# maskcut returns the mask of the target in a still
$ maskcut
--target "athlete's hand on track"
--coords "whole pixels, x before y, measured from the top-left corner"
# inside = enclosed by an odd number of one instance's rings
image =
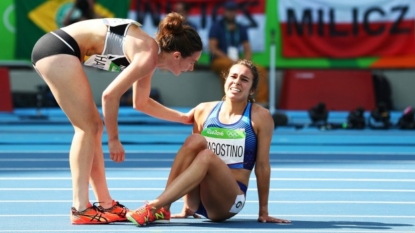
[[[125,157],[125,152],[123,147],[120,141],[118,140],[110,140],[108,144],[109,147],[110,157],[114,162],[123,162]]]
[[[201,217],[192,211],[186,208],[186,209],[181,212],[182,213],[174,214],[170,217],[172,218],[186,218],[188,217],[201,218]]]
[[[289,220],[275,218],[267,215],[261,215],[263,216],[259,216],[258,221],[258,222],[265,223],[291,223],[291,221]]]

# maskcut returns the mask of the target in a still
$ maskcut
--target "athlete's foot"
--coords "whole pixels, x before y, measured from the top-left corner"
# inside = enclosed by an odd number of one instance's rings
[[[89,203],[87,208],[86,209],[82,211],[78,211],[76,208],[72,207],[71,209],[71,213],[70,217],[72,225],[73,224],[107,224],[113,222],[115,222],[118,218],[118,216],[113,214],[104,212],[101,208],[95,205],[92,205]]]
[[[154,214],[155,218],[154,222],[157,223],[169,223],[170,221],[171,214],[170,211],[163,208],[161,208],[156,212]]]
[[[105,208],[107,209],[102,208],[102,210],[106,213],[110,213],[115,215],[119,217],[115,220],[118,222],[128,221],[126,217],[126,213],[129,211],[128,208],[121,204],[117,201],[113,200],[112,202],[112,206],[109,208]]]
[[[155,216],[152,212],[152,207],[148,205],[145,205],[133,211],[128,211],[126,215],[127,219],[133,223],[137,226],[144,226],[154,221],[155,220]]]

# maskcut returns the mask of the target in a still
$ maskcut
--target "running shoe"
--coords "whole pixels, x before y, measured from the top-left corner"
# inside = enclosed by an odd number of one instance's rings
[[[102,208],[102,210],[106,213],[110,213],[118,216],[119,217],[115,220],[118,222],[127,221],[126,214],[129,211],[128,208],[118,202],[113,200],[112,203],[112,207],[106,209]]]
[[[126,216],[128,220],[135,224],[137,226],[144,226],[154,221],[155,219],[155,217],[151,211],[151,207],[147,204],[133,211],[131,211],[127,212]]]
[[[154,214],[155,218],[154,222],[157,223],[169,223],[170,221],[171,212],[164,209],[165,208],[160,208],[159,211],[158,211]]]
[[[103,212],[102,208],[98,207],[100,206],[92,205],[90,202],[85,210],[81,211],[76,210],[76,208],[72,207],[71,209],[71,213],[70,217],[72,225],[73,224],[107,224],[116,221],[117,217],[119,216],[109,213]]]

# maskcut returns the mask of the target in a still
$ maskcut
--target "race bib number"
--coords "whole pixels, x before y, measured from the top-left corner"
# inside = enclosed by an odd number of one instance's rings
[[[87,57],[85,61],[84,60],[84,65],[89,66],[100,69],[107,70],[105,71],[119,72],[123,70],[123,67],[121,67],[113,63],[111,59],[106,55],[94,55]],[[113,58],[117,58],[116,56],[112,56]]]
[[[216,128],[213,127],[204,129],[201,133],[207,140],[207,147],[213,151],[217,155],[227,164],[239,164],[243,163],[244,159],[245,143],[246,134],[244,130],[232,130],[230,129]]]

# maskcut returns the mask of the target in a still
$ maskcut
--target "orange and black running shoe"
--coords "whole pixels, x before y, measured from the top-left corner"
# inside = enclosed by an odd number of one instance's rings
[[[128,221],[126,217],[126,213],[130,210],[128,208],[118,202],[113,200],[112,203],[112,207],[106,209],[102,208],[102,210],[106,213],[110,213],[118,216],[118,217],[115,221],[121,222],[124,221]]]
[[[81,211],[76,210],[76,208],[72,207],[71,210],[71,214],[70,218],[72,224],[107,224],[112,222],[117,221],[118,217],[117,215],[105,212],[99,206],[93,205],[89,203],[87,208],[85,210]]]

